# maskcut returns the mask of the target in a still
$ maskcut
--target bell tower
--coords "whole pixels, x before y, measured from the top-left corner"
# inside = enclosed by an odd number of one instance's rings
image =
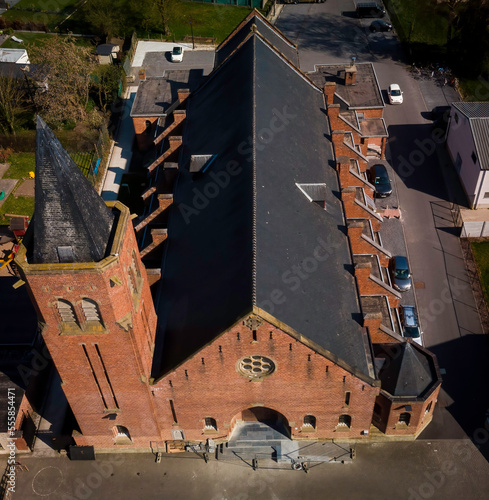
[[[158,440],[160,435],[154,416],[153,397],[148,384],[155,340],[156,316],[145,269],[141,261],[128,208],[116,201],[104,203],[46,124],[38,116],[37,121],[35,214],[15,260],[22,277],[26,283],[42,324],[42,335],[62,380],[63,389],[81,430],[81,435],[76,437],[77,444],[93,445],[100,449],[121,446],[148,447],[150,440]]]

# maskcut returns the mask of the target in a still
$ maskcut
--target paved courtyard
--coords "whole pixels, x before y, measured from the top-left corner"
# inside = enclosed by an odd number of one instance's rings
[[[118,499],[123,500],[145,499],[198,500],[250,500],[254,499],[275,500],[318,500],[322,499],[343,500],[416,500],[430,498],[436,500],[459,499],[481,500],[486,498],[489,487],[489,466],[470,441],[444,440],[438,441],[399,442],[357,445],[356,459],[350,464],[322,464],[310,468],[307,474],[302,471],[294,471],[289,467],[268,463],[259,463],[256,471],[245,461],[218,461],[211,459],[207,464],[199,456],[186,454],[165,458],[158,465],[151,454],[100,455],[95,462],[86,461],[73,462],[65,458],[20,458],[29,471],[18,472],[15,498],[30,500]]]

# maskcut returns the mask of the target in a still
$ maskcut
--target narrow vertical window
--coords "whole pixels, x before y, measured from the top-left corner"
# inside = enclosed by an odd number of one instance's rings
[[[174,425],[175,424],[178,424],[178,422],[176,414],[173,400],[170,399],[169,402],[170,407],[173,420]]]
[[[347,391],[345,394],[345,405],[348,406],[349,406],[350,402],[350,398],[351,392]]]

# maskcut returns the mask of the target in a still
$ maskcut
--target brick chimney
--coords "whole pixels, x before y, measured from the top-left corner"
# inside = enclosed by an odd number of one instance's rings
[[[344,144],[345,136],[345,132],[342,130],[332,130],[331,134],[334,150],[335,157],[344,156],[350,157],[352,153],[350,149]]]
[[[340,105],[338,104],[332,104],[327,106],[327,112],[329,120],[331,131],[334,131],[339,130],[343,128],[344,124],[343,122],[340,122],[339,117]]]
[[[138,73],[139,79],[141,81],[145,81],[146,79],[146,70],[144,69],[140,69]]]
[[[380,329],[381,322],[382,318],[382,312],[376,312],[374,313],[368,313],[364,314],[363,319],[363,326],[368,328],[370,336],[375,335]]]
[[[350,163],[350,159],[346,156],[337,156],[336,159],[336,169],[338,173],[340,185],[340,188],[345,188],[351,186],[350,179],[351,174],[349,172]]]
[[[346,86],[350,86],[355,85],[356,79],[357,70],[355,65],[353,65],[345,69],[345,84]]]
[[[186,88],[182,88],[177,90],[178,100],[182,103],[189,97],[190,93],[190,89]]]
[[[333,104],[334,95],[336,86],[335,82],[326,82],[324,85],[323,90],[325,95],[326,101],[326,103],[328,106]]]
[[[347,233],[350,240],[350,245],[352,249],[352,252],[354,255],[363,253],[359,247],[362,241],[362,235],[364,226],[362,222],[356,221],[352,221],[347,223]]]
[[[169,148],[173,151],[177,149],[182,143],[182,136],[169,136],[168,138],[169,144]]]
[[[358,288],[360,295],[370,295],[369,290],[368,291],[369,286],[371,270],[371,263],[360,263],[355,265],[354,273],[357,281]]]
[[[169,193],[171,194],[159,194],[158,197],[158,201],[159,207],[160,207],[164,210],[170,206],[173,202],[173,194]]]
[[[356,80],[357,69],[355,64],[356,58],[354,55],[351,59],[351,62],[349,67],[345,68],[345,84],[346,86],[350,85],[354,85]]]

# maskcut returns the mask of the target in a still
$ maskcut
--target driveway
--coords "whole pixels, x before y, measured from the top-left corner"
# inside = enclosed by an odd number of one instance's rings
[[[299,47],[301,69],[305,71],[314,71],[314,64],[334,64],[348,62],[352,56],[356,56],[358,62],[371,62],[388,59],[390,61],[399,59],[401,54],[395,33],[370,33],[369,29],[372,19],[356,19],[353,0],[328,0],[324,3],[287,5],[283,9],[276,23],[278,28]]]
[[[404,104],[395,106],[386,105],[384,114],[389,134],[386,157],[393,170],[408,255],[416,284],[416,295],[425,345],[437,355],[444,380],[434,421],[421,436],[426,438],[441,437],[460,437],[460,425],[465,433],[479,444],[488,457],[489,433],[484,429],[480,439],[480,429],[484,424],[489,402],[486,388],[489,381],[486,366],[489,355],[487,340],[483,334],[459,241],[452,219],[452,201],[465,199],[461,187],[453,176],[452,167],[443,146],[437,145],[428,112],[434,107],[458,99],[458,95],[449,87],[441,87],[432,79],[416,81],[403,61],[400,45],[393,33],[371,33],[367,30],[371,20],[359,20],[351,16],[353,1],[328,0],[325,4],[286,5],[275,24],[299,46],[301,69],[311,71],[316,63],[335,64],[349,61],[350,55],[356,55],[358,62],[373,62],[386,103],[385,91],[390,83],[398,83],[404,92]],[[396,252],[400,247],[400,241],[384,239],[385,247]]]

